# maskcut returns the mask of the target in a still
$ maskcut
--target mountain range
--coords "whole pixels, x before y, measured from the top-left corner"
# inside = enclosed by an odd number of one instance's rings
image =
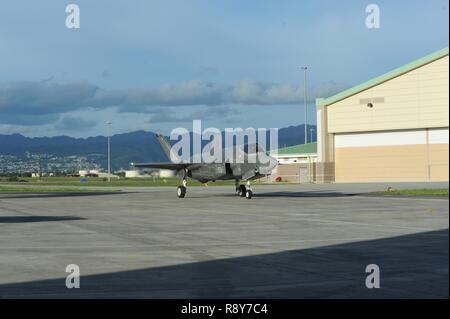
[[[86,156],[90,154],[104,154],[99,164],[105,167],[107,160],[107,138],[103,136],[84,138],[75,138],[66,136],[44,137],[26,137],[20,134],[0,135],[0,155],[11,155],[19,157],[25,156],[27,152],[34,154],[51,154],[55,156],[69,156],[73,155],[82,156]],[[113,135],[111,138],[111,151],[112,165],[113,169],[129,168],[130,162],[160,162],[168,160],[153,132],[136,131],[134,132]],[[286,127],[279,130],[279,147],[285,147],[304,143],[304,125]],[[316,127],[312,125],[308,125],[308,133],[312,128],[312,140],[316,142]]]

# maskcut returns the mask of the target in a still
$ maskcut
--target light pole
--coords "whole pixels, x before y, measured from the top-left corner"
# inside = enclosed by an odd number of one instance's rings
[[[313,142],[313,136],[314,128],[310,128],[310,143]]]
[[[307,73],[308,67],[306,66],[304,66],[300,68],[303,70],[304,70],[304,115],[305,119],[304,136],[304,142],[306,145],[308,141],[307,134],[308,134],[307,129],[308,110],[307,109]]]
[[[110,138],[110,127],[112,123],[109,121],[106,122],[107,126],[107,135],[108,153],[108,182],[112,181],[111,180],[111,155]]]

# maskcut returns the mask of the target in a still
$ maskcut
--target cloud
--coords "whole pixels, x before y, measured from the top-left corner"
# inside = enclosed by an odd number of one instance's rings
[[[42,82],[20,81],[22,82],[0,83],[0,122],[5,122],[5,115],[23,115],[21,116],[59,114],[79,109],[89,99],[94,98],[99,87],[86,83],[79,83],[57,84],[52,82],[40,81]]]
[[[43,125],[56,122],[60,116],[59,114],[7,114],[9,113],[3,114],[0,110],[0,124],[8,124],[26,126],[30,126]]]
[[[55,126],[55,128],[65,131],[71,131],[83,129],[90,128],[94,126],[98,123],[98,121],[94,119],[85,119],[80,117],[70,116],[64,116]]]
[[[221,107],[207,108],[204,107],[201,109],[184,116],[177,116],[173,114],[170,110],[161,110],[160,112],[156,113],[150,118],[149,123],[169,123],[186,122],[190,122],[193,120],[208,120],[220,118],[223,120],[224,119],[234,115],[240,114],[240,112],[228,106],[219,106]]]
[[[220,84],[196,80],[177,84],[165,85],[155,89],[130,90],[126,92],[100,92],[96,102],[102,104],[109,103],[116,100],[121,112],[141,112],[149,107],[158,106],[195,106],[242,105],[273,105],[296,104],[303,101],[303,89],[284,84],[266,83],[251,81],[242,81],[235,85],[230,85]],[[326,83],[324,92],[325,94],[336,93],[344,86],[330,83]],[[309,98],[309,102],[314,102],[316,97],[323,96],[321,86],[315,88]]]
[[[267,83],[252,81],[242,81],[234,85],[228,85],[194,80],[175,84],[164,85],[156,88],[117,90],[104,90],[93,84],[81,82],[69,83],[56,83],[52,81],[36,82],[26,81],[7,83],[0,83],[0,123],[7,124],[18,124],[30,121],[30,117],[37,116],[42,124],[50,123],[55,121],[55,115],[92,108],[97,110],[116,107],[118,112],[137,113],[154,113],[153,108],[184,106],[199,106],[212,107],[232,105],[280,105],[301,103],[303,99],[303,89],[285,84]],[[328,96],[341,90],[344,86],[333,83],[329,83],[312,89],[308,101],[313,102],[316,97]]]

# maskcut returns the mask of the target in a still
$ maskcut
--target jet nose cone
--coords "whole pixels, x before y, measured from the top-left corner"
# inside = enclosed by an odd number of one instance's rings
[[[262,175],[263,174],[267,175],[272,173],[273,169],[275,169],[278,164],[277,158],[276,160],[275,158],[268,156],[265,157],[265,162],[264,164],[260,166],[259,171]]]
[[[272,157],[271,156],[270,161],[269,168],[272,170],[277,167],[278,163],[278,160]]]

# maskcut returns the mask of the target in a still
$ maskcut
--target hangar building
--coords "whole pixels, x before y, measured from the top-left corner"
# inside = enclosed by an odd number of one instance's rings
[[[298,145],[282,148],[270,155],[275,157],[279,164],[273,173],[274,177],[281,177],[283,181],[298,182],[303,183],[314,182],[316,178],[315,173],[315,164],[317,161],[317,143],[310,143],[306,144]]]
[[[326,99],[316,99],[318,146],[317,181],[326,182],[425,181],[448,181],[449,148],[449,52],[446,48]]]

